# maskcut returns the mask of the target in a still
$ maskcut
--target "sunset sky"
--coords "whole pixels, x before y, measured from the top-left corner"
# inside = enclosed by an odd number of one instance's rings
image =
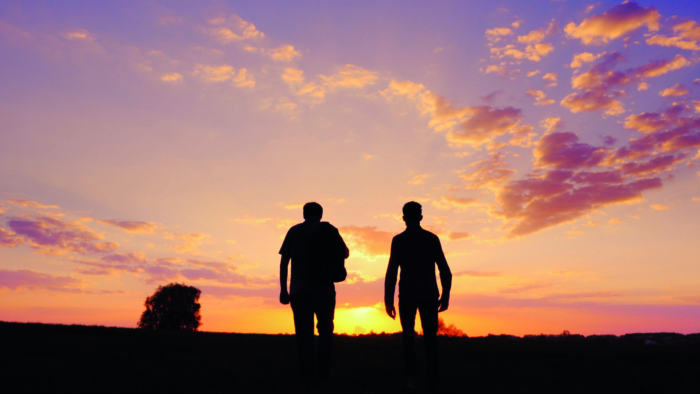
[[[411,199],[423,204],[424,227],[439,235],[454,277],[450,310],[439,315],[470,335],[559,333],[564,330],[587,335],[661,331],[700,332],[700,1],[628,2],[562,1],[345,1],[130,1],[112,2],[7,0],[0,3],[0,320],[135,327],[145,299],[161,285],[179,281],[202,289],[202,331],[293,333],[292,309],[278,303],[279,247],[289,226],[302,221],[301,205],[312,200],[324,206],[324,218],[339,228],[350,249],[348,282],[337,285],[336,333],[397,332],[401,326],[383,313],[383,282],[391,237],[404,230],[400,208]]]

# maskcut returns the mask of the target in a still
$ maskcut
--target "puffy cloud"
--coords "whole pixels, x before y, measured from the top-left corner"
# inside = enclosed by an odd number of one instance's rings
[[[531,174],[526,179],[508,182],[497,194],[496,200],[500,209],[491,212],[495,215],[514,221],[508,228],[510,237],[524,236],[556,225],[572,221],[583,216],[594,209],[599,209],[608,205],[613,204],[641,200],[643,191],[662,187],[662,181],[658,178],[645,178],[626,183],[618,183],[576,184],[571,178],[573,172],[562,170],[552,170],[543,175]]]
[[[262,38],[265,36],[263,32],[259,31],[252,22],[245,21],[236,15],[232,15],[227,18],[223,17],[214,18],[207,21],[212,27],[205,28],[205,31],[211,36],[223,44],[228,44],[234,42],[245,40]]]
[[[113,251],[118,247],[118,243],[112,242],[95,242],[105,238],[78,222],[66,223],[50,217],[41,217],[36,220],[18,219],[9,220],[8,224],[12,230],[26,239],[32,247],[38,249],[41,254],[60,255],[72,252],[83,254],[105,253]]]
[[[558,131],[564,128],[565,123],[561,120],[562,119],[557,117],[553,117],[551,118],[546,118],[540,122],[540,126],[544,127],[546,131],[546,132],[550,133],[553,132]]]
[[[24,238],[20,237],[15,233],[9,232],[1,228],[0,229],[0,246],[5,247],[14,247],[24,243]]]
[[[496,137],[504,134],[516,128],[523,117],[521,110],[513,107],[499,108],[495,108],[488,106],[476,106],[474,107],[468,107],[470,116],[459,124],[459,131],[455,132],[450,132],[447,137],[449,141],[459,143],[464,143],[472,145],[479,145],[491,141]]]
[[[391,242],[395,233],[377,230],[377,228],[373,226],[357,227],[359,226],[346,226],[338,228],[349,247],[351,256],[357,253],[361,256],[371,260],[374,260],[380,257],[389,257]]]
[[[283,81],[287,83],[295,94],[301,96],[306,96],[315,101],[323,101],[326,93],[326,88],[314,82],[305,82],[305,78],[302,70],[293,68],[285,68],[282,77]]]
[[[601,61],[591,67],[584,73],[572,77],[572,87],[582,91],[582,93],[575,92],[568,95],[561,101],[561,105],[569,108],[574,113],[583,111],[588,112],[604,110],[607,115],[616,115],[624,112],[624,106],[618,99],[625,96],[625,92],[619,89],[628,84],[640,82],[647,78],[656,77],[677,69],[690,65],[691,63],[681,55],[677,55],[670,61],[665,60],[653,61],[641,66],[623,71],[614,71],[611,69],[625,58],[617,52],[612,52],[602,56]]]
[[[439,209],[443,210],[458,209],[466,209],[471,206],[479,205],[479,201],[473,198],[464,198],[444,196],[439,200],[432,201],[432,205]]]
[[[396,96],[405,96],[414,101],[418,110],[424,114],[429,114],[431,118],[428,125],[439,132],[447,131],[447,140],[456,145],[468,144],[475,147],[491,142],[498,136],[510,133],[521,139],[523,135],[527,137],[531,128],[520,124],[523,117],[521,109],[512,107],[498,108],[490,106],[456,107],[446,99],[428,90],[421,84],[417,84],[409,81],[403,82],[392,81],[387,89],[380,93],[390,100]]]
[[[686,89],[684,85],[679,83],[671,87],[659,92],[660,97],[673,97],[682,96],[687,94],[690,93],[690,90]]]
[[[584,20],[578,25],[572,22],[565,27],[564,30],[568,38],[573,38],[580,39],[583,44],[588,45],[597,45],[605,43],[623,36],[640,28],[645,26],[651,31],[655,31],[659,30],[659,21],[662,15],[653,7],[641,7],[635,2],[625,2],[601,14],[596,15]]]
[[[542,106],[544,106],[554,104],[555,101],[550,99],[548,101],[546,95],[543,91],[537,90],[528,90],[526,93],[527,96],[536,98],[535,99],[535,105]]]
[[[165,74],[160,77],[163,82],[175,82],[182,81],[183,78],[181,74],[180,74],[176,72],[169,74]]]
[[[631,115],[625,119],[624,126],[626,128],[646,133],[656,131],[673,126],[679,125],[682,120],[677,116],[683,111],[683,107],[679,106],[672,106],[661,113],[644,113]]]
[[[272,49],[265,51],[274,61],[283,62],[290,62],[299,57],[301,57],[301,52],[297,50],[291,45],[284,45],[277,48]]]
[[[589,168],[599,165],[610,152],[606,148],[597,147],[587,144],[578,142],[579,138],[575,133],[569,132],[556,132],[546,134],[536,143],[536,147],[533,151],[536,166],[541,167],[552,166],[561,169]]]
[[[555,23],[551,23],[545,28],[531,31],[528,34],[517,37],[517,44],[509,44],[502,47],[494,47],[490,49],[492,59],[500,59],[506,57],[511,57],[517,60],[526,59],[537,62],[554,50],[553,45],[548,43],[542,43],[546,36],[553,35],[558,29]],[[487,38],[493,43],[499,42],[501,38],[493,39],[487,33]],[[488,73],[490,69],[487,67],[486,72]]]
[[[540,72],[539,70],[538,70],[534,70],[536,71],[529,72],[527,73],[527,77],[531,77],[536,75],[541,73]]]
[[[570,64],[571,69],[577,69],[583,66],[583,63],[589,63],[594,61],[601,56],[605,54],[605,52],[597,55],[593,55],[592,53],[584,52],[585,53],[575,54],[571,63]]]
[[[485,33],[485,38],[489,41],[495,43],[501,41],[503,36],[508,36],[513,35],[513,31],[510,28],[500,27],[501,28],[487,29]]]
[[[324,85],[332,88],[336,87],[349,88],[361,88],[368,85],[373,85],[378,78],[377,73],[365,69],[361,67],[350,64],[346,64],[338,69],[338,71],[334,74],[329,76],[319,75],[319,77],[323,82]]]
[[[460,175],[461,179],[466,182],[466,188],[470,189],[493,188],[503,183],[517,171],[513,169],[505,168],[507,164],[503,159],[503,155],[498,152],[491,152],[488,159],[486,159],[472,163],[470,166],[476,167],[476,171]]]
[[[669,207],[665,205],[661,204],[653,204],[649,206],[655,210],[665,210],[669,209]]]
[[[158,227],[155,223],[142,221],[135,221],[113,220],[97,220],[98,223],[100,223],[117,227],[131,233],[154,233]]]
[[[38,203],[34,201],[22,200],[6,200],[10,203],[22,206],[23,207],[41,209],[58,209],[59,207],[55,205],[45,205]]]
[[[419,175],[415,175],[412,179],[408,181],[408,184],[416,185],[425,184],[425,180],[429,177],[433,175],[431,174],[417,174]]]
[[[0,269],[0,288],[12,290],[48,290],[57,291],[80,292],[80,287],[84,285],[84,280],[68,276],[61,276],[42,273],[31,270],[14,270]]]
[[[688,21],[680,22],[673,25],[672,29],[676,36],[669,37],[661,34],[649,37],[645,42],[649,45],[655,45],[676,47],[682,49],[696,51],[700,50],[700,26],[694,21],[690,20]]]
[[[239,69],[237,74],[231,65],[212,66],[199,64],[195,64],[195,69],[191,74],[198,76],[205,82],[212,83],[230,81],[238,87],[255,87],[255,79],[248,73],[247,69],[243,68]]]
[[[552,81],[544,88],[548,88],[557,86],[557,80],[558,82],[557,74],[555,73],[546,73],[542,78],[543,80],[547,80]]]

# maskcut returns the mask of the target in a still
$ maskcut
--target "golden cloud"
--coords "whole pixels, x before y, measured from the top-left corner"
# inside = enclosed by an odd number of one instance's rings
[[[626,2],[612,8],[602,14],[595,15],[590,18],[583,20],[578,26],[573,22],[568,24],[564,29],[567,37],[571,38],[580,39],[583,44],[588,45],[599,45],[618,38],[645,26],[651,31],[655,31],[659,30],[659,21],[662,15],[653,7],[641,7],[634,2]]]

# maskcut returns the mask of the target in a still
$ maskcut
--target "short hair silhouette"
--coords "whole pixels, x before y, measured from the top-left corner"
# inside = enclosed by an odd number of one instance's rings
[[[422,207],[418,202],[413,201],[406,203],[403,207],[403,213],[405,220],[410,221],[420,221],[422,216]]]
[[[305,219],[314,218],[322,218],[323,213],[323,209],[321,205],[315,202],[309,202],[304,205],[303,210],[303,216]]]

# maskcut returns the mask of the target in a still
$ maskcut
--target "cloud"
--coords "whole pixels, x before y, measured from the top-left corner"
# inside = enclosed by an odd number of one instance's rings
[[[357,227],[359,226],[344,226],[338,229],[348,245],[351,258],[356,252],[361,256],[370,260],[375,260],[380,257],[389,257],[391,242],[396,233],[377,230],[377,228],[373,226]]]
[[[160,77],[163,82],[175,82],[182,81],[183,78],[181,74],[180,74],[176,72],[169,74],[165,74]]]
[[[547,100],[547,96],[546,95],[543,91],[537,90],[528,90],[526,93],[527,96],[536,98],[535,99],[535,105],[540,106],[544,106],[554,104],[555,100]]]
[[[15,233],[9,232],[1,228],[0,229],[0,246],[5,247],[14,247],[24,243],[24,238],[20,237]]]
[[[204,239],[208,238],[210,235],[196,232],[181,234],[177,234],[165,233],[165,239],[176,239],[182,241],[182,243],[178,245],[173,246],[172,249],[181,254],[186,254],[198,251],[198,247],[204,243]]]
[[[439,200],[433,200],[432,205],[439,209],[444,210],[456,209],[459,210],[467,209],[472,206],[479,205],[479,201],[473,198],[464,198],[444,196]]]
[[[529,292],[531,290],[539,289],[549,287],[551,286],[551,284],[535,283],[530,283],[526,284],[517,284],[509,286],[509,287],[498,290],[498,293],[503,294],[516,294],[525,292]]]
[[[661,34],[649,37],[645,42],[649,45],[656,45],[672,47],[676,47],[682,49],[696,51],[700,50],[700,27],[695,21],[689,20],[690,21],[679,22],[673,25],[672,29],[676,36],[669,37]]]
[[[319,75],[319,78],[322,80],[324,85],[330,88],[338,87],[345,88],[361,88],[365,86],[372,85],[378,80],[377,73],[365,69],[361,67],[350,64],[346,64],[338,69],[338,71],[334,74],[329,76]]]
[[[301,57],[301,52],[297,50],[291,45],[284,45],[277,48],[266,50],[266,52],[274,61],[281,62],[290,62],[297,58]]]
[[[532,61],[537,62],[554,50],[553,44],[547,43],[541,43],[546,37],[555,34],[558,29],[556,24],[552,21],[546,28],[530,31],[528,34],[517,37],[517,44],[509,44],[502,47],[492,47],[490,51],[492,59],[501,59],[505,57],[511,57],[516,60],[526,59]],[[500,37],[497,39],[487,33],[486,37],[492,44],[500,41]],[[490,71],[487,69],[487,73]]]
[[[112,220],[97,220],[98,223],[100,223],[113,226],[118,227],[130,233],[148,233],[152,234],[157,230],[158,226],[154,222],[136,221]]]
[[[248,73],[247,69],[243,68],[239,69],[237,74],[231,65],[212,66],[199,64],[195,64],[195,69],[192,73],[193,75],[198,76],[204,81],[208,83],[213,83],[229,81],[229,80],[238,87],[246,87],[255,88],[255,79]]]
[[[425,180],[429,177],[433,175],[431,174],[417,174],[419,175],[415,175],[412,179],[408,181],[408,184],[414,185],[418,185],[425,184]]]
[[[531,77],[536,75],[541,73],[540,72],[539,70],[538,70],[537,70],[527,73],[527,77]]]
[[[584,45],[600,45],[623,36],[636,30],[644,26],[650,31],[655,31],[659,30],[659,21],[662,15],[653,7],[640,7],[637,3],[633,2],[626,2],[616,6],[602,14],[598,14],[583,20],[578,26],[573,22],[568,24],[564,29],[568,38],[580,39]]]
[[[513,35],[513,31],[509,28],[502,27],[498,28],[499,27],[492,29],[487,29],[484,37],[489,41],[495,43],[501,41],[503,36],[508,36]]]
[[[503,159],[503,155],[498,152],[491,152],[488,159],[486,159],[472,163],[469,166],[476,167],[476,171],[460,175],[460,177],[466,184],[466,189],[471,189],[492,188],[496,187],[504,182],[514,174],[517,170],[506,168],[507,164]]]
[[[499,208],[491,213],[514,222],[508,227],[509,237],[524,236],[560,224],[572,221],[595,209],[599,209],[611,204],[641,200],[643,191],[660,188],[663,184],[659,178],[643,178],[627,183],[612,183],[604,182],[587,184],[577,182],[571,171],[561,170],[551,170],[543,175],[531,174],[523,180],[511,181],[498,191],[496,199]]]
[[[246,40],[263,38],[265,35],[255,27],[255,25],[242,19],[236,15],[232,15],[227,18],[223,17],[214,18],[207,21],[208,23],[214,27],[205,28],[205,32],[206,32],[222,44],[228,44],[234,42]]]
[[[95,40],[95,36],[91,33],[84,29],[80,29],[75,31],[69,32],[63,34],[63,37],[68,40],[74,40],[78,41],[82,40],[89,41],[93,41]]]
[[[43,205],[34,201],[20,200],[6,200],[10,203],[22,206],[23,207],[42,209],[58,209],[59,207],[60,206],[52,205]]]
[[[60,276],[37,272],[32,270],[14,270],[0,269],[0,288],[12,290],[48,290],[57,291],[80,292],[80,287],[84,285],[84,280],[68,276]]]
[[[26,220],[14,219],[7,222],[11,229],[19,235],[24,237],[33,248],[38,249],[40,254],[61,255],[72,252],[83,254],[108,253],[115,250],[119,244],[115,242],[95,242],[105,238],[78,222],[66,223],[50,217],[41,217],[36,220]]]
[[[557,80],[558,82],[557,74],[555,73],[548,73],[544,75],[543,75],[542,79],[551,81],[547,86],[546,84],[545,88],[548,88],[557,86]]]
[[[523,115],[520,109],[512,107],[498,108],[494,108],[490,106],[477,106],[473,107],[467,107],[469,116],[459,124],[458,131],[454,132],[449,132],[447,136],[448,141],[458,143],[465,143],[473,146],[477,146],[491,141],[496,137],[507,133],[513,130],[519,125]]]
[[[448,239],[452,241],[457,241],[467,239],[473,237],[473,235],[469,233],[465,232],[450,232],[448,235]]]
[[[659,92],[660,97],[676,97],[685,95],[691,92],[689,91],[691,90],[686,89],[684,85],[679,83],[671,87]]]
[[[623,56],[617,52],[610,52],[601,57],[600,61],[592,66],[584,73],[572,77],[572,88],[583,91],[580,93],[576,92],[568,95],[561,101],[561,105],[567,107],[574,113],[581,112],[605,111],[607,115],[616,115],[625,112],[623,104],[618,99],[627,94],[621,88],[628,84],[642,82],[645,78],[657,77],[664,74],[690,65],[689,61],[681,55],[676,55],[673,59],[653,61],[638,67],[622,71],[612,71],[617,64],[625,60]]]
[[[655,210],[665,210],[669,209],[669,207],[665,205],[661,204],[653,204],[649,207]]]
[[[502,273],[498,271],[459,271],[454,273],[453,272],[453,277],[465,276],[474,277],[498,277],[502,276]]]
[[[533,155],[535,159],[535,166],[540,167],[553,166],[560,169],[591,168],[598,165],[610,153],[607,149],[578,142],[579,138],[575,133],[569,132],[556,132],[546,134],[536,143],[536,147],[533,151]]]
[[[601,53],[597,55],[593,55],[592,53],[584,52],[579,54],[575,54],[571,63],[570,64],[571,69],[577,69],[583,66],[583,63],[589,63],[594,61],[598,58],[605,54],[605,52]]]

